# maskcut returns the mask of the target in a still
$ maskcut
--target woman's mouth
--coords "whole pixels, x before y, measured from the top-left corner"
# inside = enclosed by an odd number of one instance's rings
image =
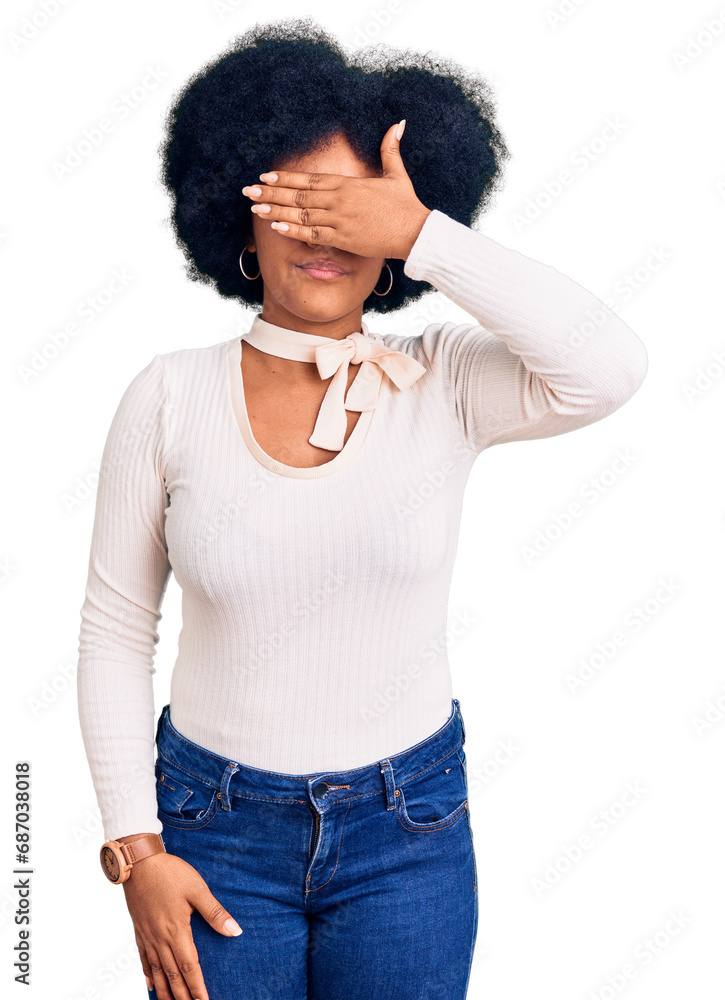
[[[343,277],[349,273],[344,271],[337,265],[330,262],[321,261],[303,265],[296,265],[299,269],[303,271],[313,278],[325,280]]]

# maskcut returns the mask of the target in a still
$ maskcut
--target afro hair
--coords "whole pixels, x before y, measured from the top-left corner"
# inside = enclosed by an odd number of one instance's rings
[[[251,202],[240,189],[289,156],[306,154],[337,133],[343,133],[358,157],[371,168],[382,172],[379,143],[392,122],[407,118],[400,154],[420,202],[468,226],[477,219],[500,184],[503,163],[511,155],[495,122],[495,109],[488,82],[448,59],[377,44],[348,56],[335,39],[308,17],[257,24],[231,41],[226,51],[203,67],[175,95],[165,117],[165,134],[159,149],[162,162],[161,180],[172,197],[175,240],[185,257],[188,278],[215,286],[218,293],[254,307],[263,303],[263,280],[244,278],[239,266],[239,254],[252,233]],[[393,286],[388,296],[369,295],[362,310],[390,313],[432,290],[431,284],[406,277],[403,259],[392,259]]]

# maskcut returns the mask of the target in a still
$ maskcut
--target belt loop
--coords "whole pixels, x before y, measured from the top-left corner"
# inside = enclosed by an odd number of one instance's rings
[[[384,776],[387,802],[387,811],[395,809],[395,783],[391,761],[388,759],[380,761],[381,767],[381,772]]]
[[[460,703],[458,699],[453,699],[456,711],[458,715],[460,721],[462,736],[462,744],[465,744],[466,737],[465,728],[462,716],[460,709]]]
[[[231,808],[231,803],[228,789],[231,778],[239,769],[239,765],[231,760],[227,766],[223,775],[220,789],[221,795],[221,804],[223,809],[228,810]]]

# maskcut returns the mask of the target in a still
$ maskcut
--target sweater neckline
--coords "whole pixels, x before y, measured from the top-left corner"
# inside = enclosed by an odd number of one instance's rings
[[[378,407],[362,412],[348,439],[331,460],[318,466],[306,467],[295,467],[287,465],[269,456],[261,447],[254,437],[248,415],[245,399],[241,366],[242,346],[242,338],[238,337],[228,342],[227,357],[227,373],[232,408],[238,429],[249,453],[264,467],[273,473],[285,477],[297,479],[310,479],[319,478],[333,474],[348,464],[359,452]]]

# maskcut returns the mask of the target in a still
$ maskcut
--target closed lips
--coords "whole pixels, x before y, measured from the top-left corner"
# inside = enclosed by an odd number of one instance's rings
[[[343,274],[348,272],[335,262],[327,260],[315,260],[298,266],[304,269],[312,269],[324,271],[332,271]]]

